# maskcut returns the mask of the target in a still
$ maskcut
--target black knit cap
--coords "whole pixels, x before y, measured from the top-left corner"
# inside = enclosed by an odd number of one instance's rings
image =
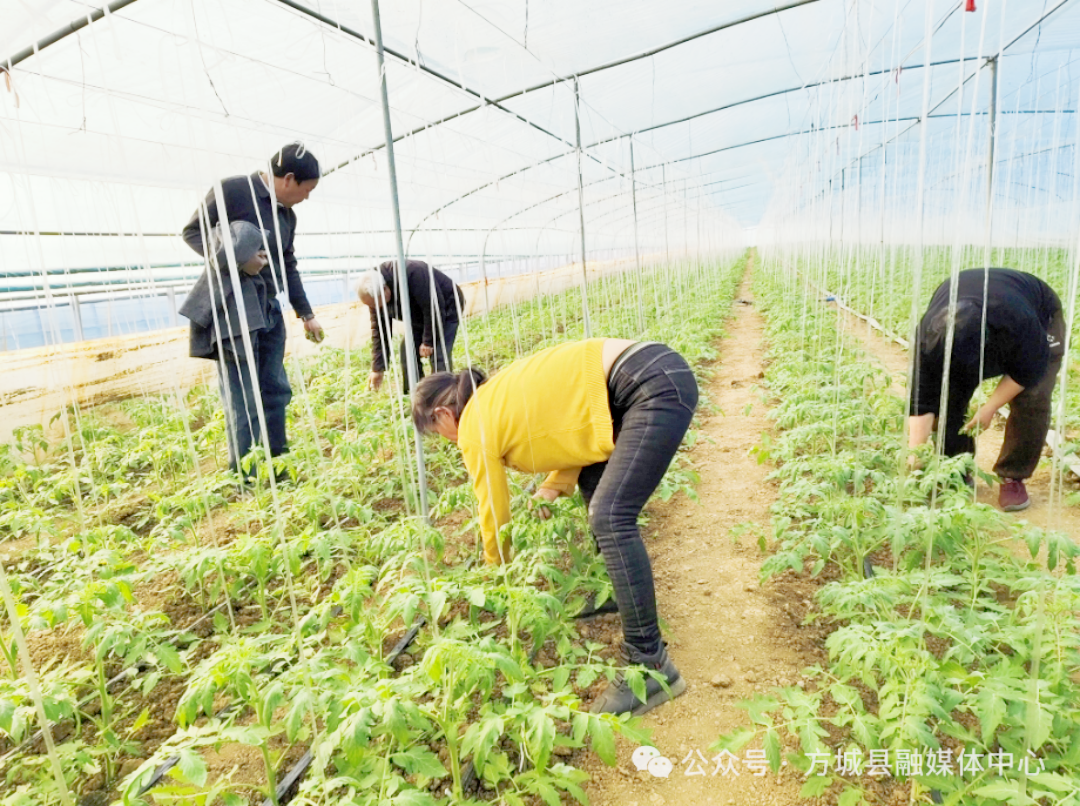
[[[308,151],[303,143],[295,142],[285,146],[273,155],[271,159],[271,166],[274,176],[283,177],[292,172],[297,182],[320,178],[321,174],[318,160]]]

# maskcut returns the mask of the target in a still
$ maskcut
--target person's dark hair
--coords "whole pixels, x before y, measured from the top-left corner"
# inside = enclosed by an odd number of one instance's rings
[[[446,407],[453,413],[455,422],[459,421],[462,412],[477,388],[487,380],[486,376],[480,369],[470,368],[459,373],[437,372],[420,380],[412,395],[412,418],[417,429],[423,433],[431,431],[435,423],[434,410],[439,407]]]
[[[321,170],[317,159],[308,151],[303,143],[295,142],[282,148],[271,157],[271,169],[275,177],[283,177],[292,172],[297,183],[321,177]]]

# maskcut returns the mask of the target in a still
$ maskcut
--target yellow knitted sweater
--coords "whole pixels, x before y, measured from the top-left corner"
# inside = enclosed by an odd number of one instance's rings
[[[459,417],[458,444],[473,482],[478,505],[487,564],[499,564],[508,558],[507,544],[497,541],[498,530],[510,520],[510,501],[505,466],[528,472],[551,472],[542,486],[570,495],[582,467],[608,460],[614,448],[606,378],[602,362],[603,339],[593,339],[551,347],[509,365],[479,387]]]

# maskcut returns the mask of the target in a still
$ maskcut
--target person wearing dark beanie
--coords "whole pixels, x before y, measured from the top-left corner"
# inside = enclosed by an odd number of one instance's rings
[[[230,468],[239,471],[241,459],[261,440],[259,401],[271,456],[287,452],[286,411],[292,392],[284,366],[286,330],[278,295],[284,295],[304,326],[308,339],[319,343],[325,335],[309,303],[298,270],[293,244],[297,217],[292,208],[306,200],[322,176],[317,158],[300,142],[285,145],[270,157],[267,169],[222,180],[219,188],[212,188],[184,228],[182,238],[196,253],[207,255],[206,244],[211,244],[206,267],[179,311],[190,320],[190,355],[218,361],[220,389],[225,409]],[[256,228],[263,243],[253,256],[248,253],[251,229],[235,227],[241,221]]]

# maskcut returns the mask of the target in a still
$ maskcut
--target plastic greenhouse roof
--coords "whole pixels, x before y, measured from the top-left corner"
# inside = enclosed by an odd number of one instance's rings
[[[917,149],[925,73],[930,73],[929,143],[947,143],[956,136],[957,112],[984,114],[990,94],[984,59],[999,55],[1001,129],[1024,154],[1056,137],[1037,121],[1072,111],[1071,49],[1080,43],[1080,2],[979,0],[976,13],[965,13],[963,0],[793,0],[778,4],[756,0],[645,2],[641,0],[441,0],[394,0],[381,6],[402,213],[410,254],[444,261],[479,256],[574,255],[579,248],[574,76],[578,76],[583,197],[589,250],[633,250],[632,189],[636,191],[642,249],[704,248],[706,232],[732,239],[777,211],[805,203],[848,169],[872,172],[884,141],[896,146],[886,161]],[[363,268],[394,252],[370,7],[341,0],[137,0],[13,65],[0,93],[0,257],[10,290],[21,276],[86,268],[191,266],[194,255],[175,237],[215,178],[257,170],[281,144],[300,138],[330,172],[299,213],[301,267]],[[0,59],[6,59],[97,8],[74,0],[0,0]],[[814,181],[793,180],[797,165],[823,164]]]

